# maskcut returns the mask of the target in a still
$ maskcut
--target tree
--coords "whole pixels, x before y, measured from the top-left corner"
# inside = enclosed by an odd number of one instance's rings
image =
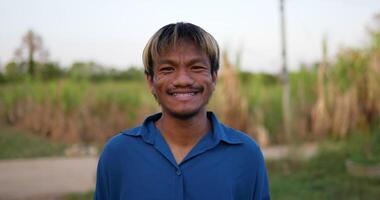
[[[31,30],[30,30],[22,37],[22,41],[20,47],[16,49],[14,54],[16,63],[27,63],[28,69],[28,73],[33,77],[35,76],[36,70],[37,61],[40,62],[46,62],[49,55],[48,50],[44,49],[43,44],[42,37],[37,34]]]

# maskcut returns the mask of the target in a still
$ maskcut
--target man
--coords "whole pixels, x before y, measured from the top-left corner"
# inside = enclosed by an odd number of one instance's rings
[[[219,48],[217,43],[211,35],[198,26],[188,23],[168,24],[156,32],[145,47],[143,54],[143,59],[147,81],[152,93],[161,107],[162,112],[148,117],[139,127],[124,131],[111,139],[106,145],[100,157],[98,165],[96,189],[94,199],[99,200],[223,200],[240,200],[269,199],[268,181],[263,156],[257,144],[245,134],[222,125],[213,113],[206,110],[206,106],[216,85],[217,73],[219,66]]]

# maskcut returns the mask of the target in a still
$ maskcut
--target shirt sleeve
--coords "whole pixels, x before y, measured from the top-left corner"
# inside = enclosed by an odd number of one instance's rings
[[[106,157],[104,150],[100,157],[98,162],[96,180],[96,186],[94,196],[94,200],[108,200],[109,198],[109,185],[107,172],[105,159]]]
[[[254,192],[254,195],[252,200],[270,200],[270,196],[269,189],[268,178],[265,163],[263,156],[261,151],[259,149],[259,156],[258,154],[259,160],[259,164],[257,172],[256,181]]]

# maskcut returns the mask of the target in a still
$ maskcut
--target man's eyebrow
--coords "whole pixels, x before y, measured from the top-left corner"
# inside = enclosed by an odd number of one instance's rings
[[[201,58],[194,58],[192,59],[185,64],[190,65],[191,65],[199,63],[204,64],[210,64],[207,61],[207,59]],[[175,65],[178,63],[173,60],[169,59],[160,59],[158,62],[158,64],[168,64]]]
[[[207,61],[207,59],[197,58],[191,60],[186,64],[191,65],[200,63],[203,64],[209,64]]]
[[[168,64],[175,65],[176,63],[176,62],[170,59],[160,59],[158,62],[158,64]]]

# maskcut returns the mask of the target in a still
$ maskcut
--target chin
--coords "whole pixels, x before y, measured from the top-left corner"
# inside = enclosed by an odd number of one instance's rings
[[[176,118],[184,120],[192,118],[202,112],[202,109],[197,109],[197,110],[181,111],[177,111],[167,110],[167,113]]]

